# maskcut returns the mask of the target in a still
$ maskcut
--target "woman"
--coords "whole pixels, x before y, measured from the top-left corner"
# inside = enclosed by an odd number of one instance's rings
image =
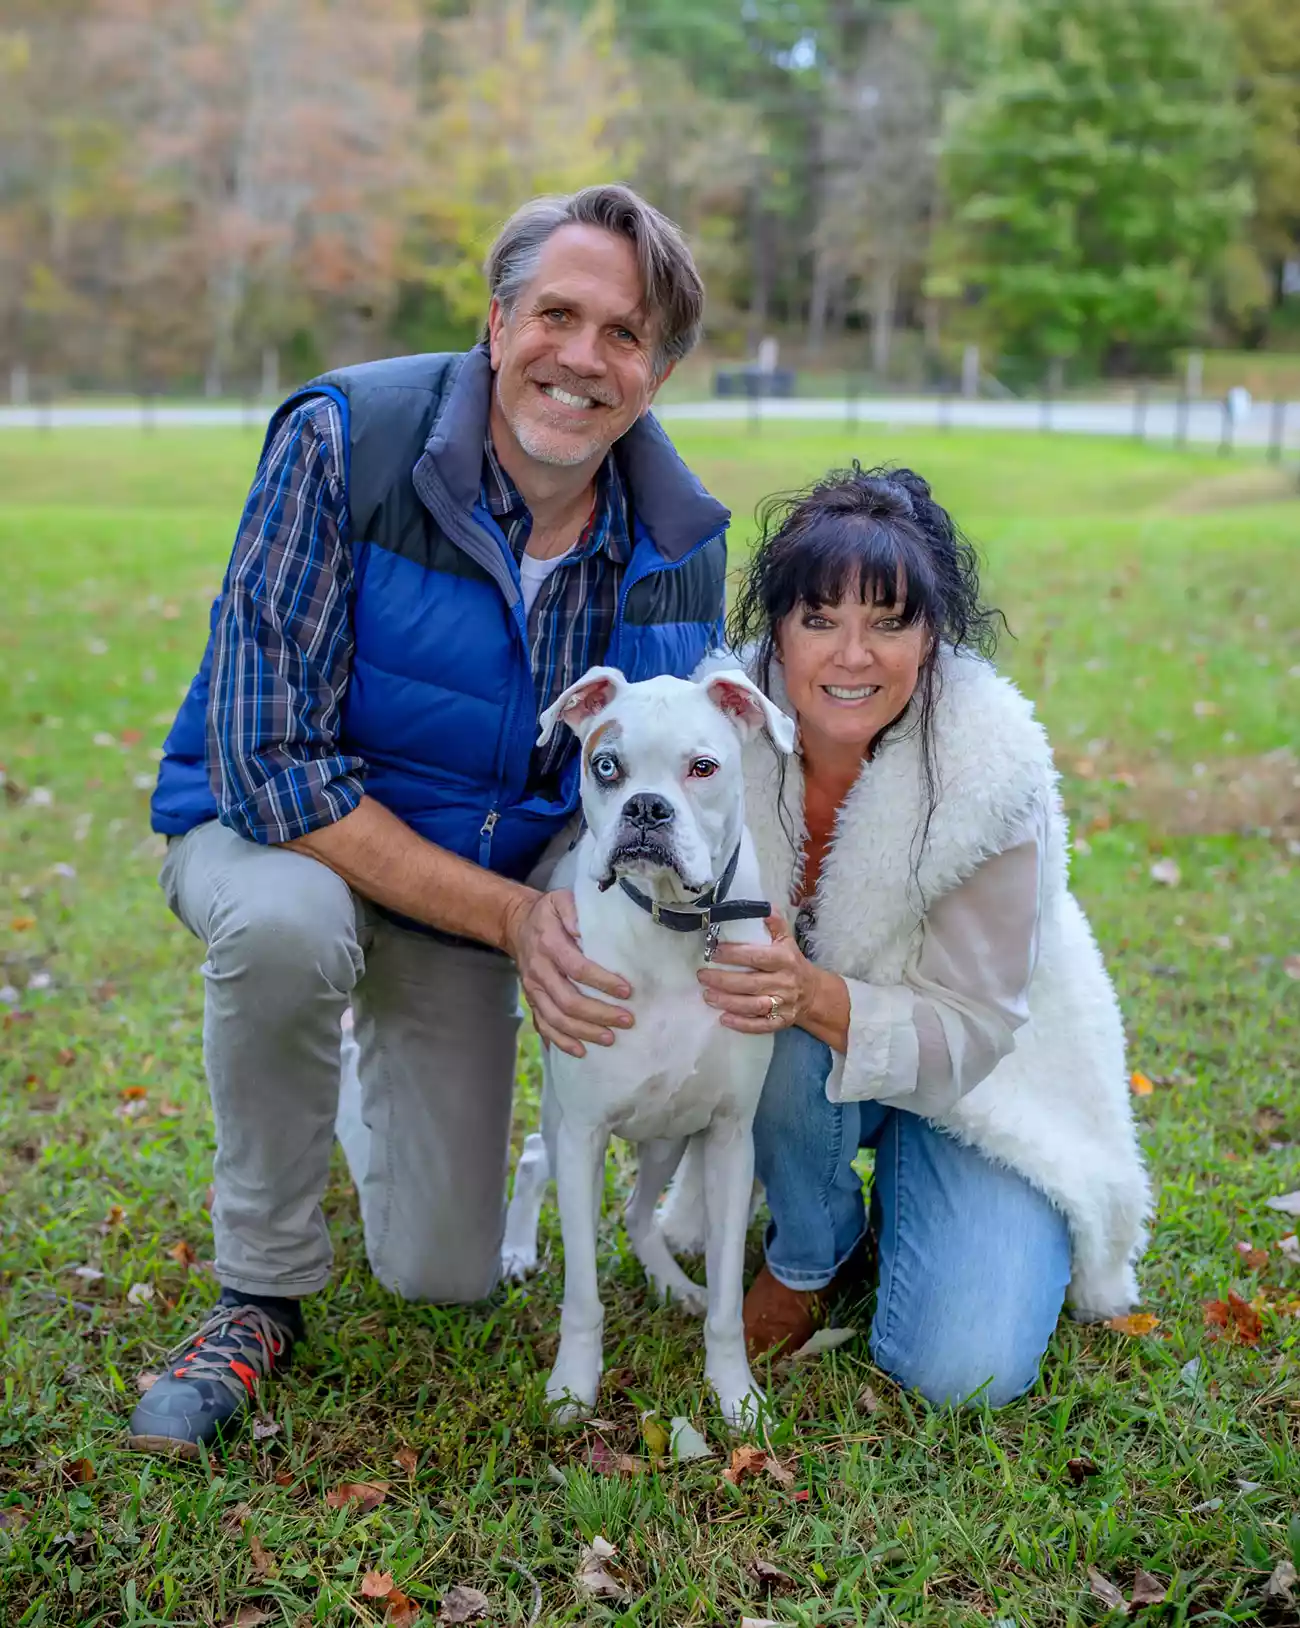
[[[1065,1299],[1082,1320],[1116,1315],[1131,1306],[1149,1196],[1131,1113],[1118,1006],[1093,936],[1067,885],[1067,834],[1048,742],[1026,699],[991,667],[997,616],[981,604],[975,555],[917,474],[853,467],[770,509],[731,620],[731,638],[757,683],[798,721],[799,753],[788,767],[760,741],[747,764],[747,813],[769,888],[787,906],[768,946],[724,946],[699,978],[727,1026],[778,1035],[755,1127],[757,1169],[771,1209],[765,1265],[745,1300],[746,1333],[755,1352],[802,1343],[819,1320],[828,1288],[847,1275],[869,1230],[878,1250],[880,1286],[870,1344],[877,1365],[933,1401],[1006,1403],[1030,1387]],[[861,1146],[876,1150],[870,1226],[854,1161]]]

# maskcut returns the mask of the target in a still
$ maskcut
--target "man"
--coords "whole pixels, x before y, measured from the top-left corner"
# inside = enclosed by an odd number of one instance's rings
[[[326,374],[289,399],[273,417],[218,603],[203,664],[172,729],[153,802],[154,827],[170,838],[162,879],[170,907],[207,946],[204,1046],[217,1135],[212,1212],[220,1304],[179,1349],[131,1418],[132,1445],[192,1456],[245,1414],[260,1382],[287,1361],[303,1330],[299,1300],[326,1284],[332,1256],[322,1210],[339,1098],[340,1023],[354,1009],[363,1145],[349,1148],[373,1271],[406,1297],[463,1303],[487,1295],[497,1278],[521,982],[542,1038],[570,1052],[614,1040],[628,986],[581,956],[571,896],[538,893],[523,880],[577,807],[579,768],[571,735],[537,749],[537,715],[592,663],[616,664],[632,679],[691,672],[721,631],[727,514],[689,474],[648,410],[658,388],[699,335],[703,288],[678,229],[626,187],[604,186],[526,204],[506,225],[485,262],[491,298],[483,342],[467,354],[406,357]]]

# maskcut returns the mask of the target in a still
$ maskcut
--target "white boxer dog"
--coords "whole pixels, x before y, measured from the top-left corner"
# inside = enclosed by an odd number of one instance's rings
[[[597,1278],[596,1239],[608,1138],[616,1133],[637,1145],[638,1177],[625,1216],[628,1237],[657,1291],[705,1314],[706,1376],[730,1425],[755,1418],[763,1399],[750,1374],[742,1327],[743,1257],[753,1181],[752,1123],[771,1053],[772,1039],[728,1030],[705,1002],[695,974],[719,941],[766,942],[763,918],[770,914],[743,814],[742,742],[765,729],[779,751],[793,750],[794,724],[738,670],[713,670],[697,683],[666,677],[630,684],[615,668],[592,668],[541,716],[541,743],[563,722],[582,742],[582,802],[586,831],[551,879],[551,887],[573,887],[583,954],[629,982],[635,1026],[579,1059],[546,1047],[541,1135],[529,1135],[520,1161],[502,1249],[504,1274],[518,1279],[536,1266],[539,1212],[550,1173],[556,1176],[566,1263],[560,1346],[546,1390],[559,1419],[572,1419],[595,1406],[602,1367],[602,1309]],[[707,1298],[675,1261],[656,1218],[655,1206],[690,1142],[703,1174]]]

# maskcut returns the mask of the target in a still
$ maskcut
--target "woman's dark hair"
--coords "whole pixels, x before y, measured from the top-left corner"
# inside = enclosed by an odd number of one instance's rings
[[[856,459],[851,469],[831,471],[807,489],[766,499],[759,509],[760,536],[728,619],[728,640],[733,649],[756,648],[755,680],[769,694],[777,624],[800,604],[815,610],[856,594],[863,603],[895,605],[902,587],[904,625],[924,624],[933,636],[911,703],[871,743],[873,752],[895,729],[919,730],[926,810],[912,857],[915,875],[939,795],[933,748],[933,717],[941,682],[940,647],[972,650],[991,659],[1006,618],[981,602],[978,557],[944,508],[934,501],[928,482],[908,468],[862,468]]]

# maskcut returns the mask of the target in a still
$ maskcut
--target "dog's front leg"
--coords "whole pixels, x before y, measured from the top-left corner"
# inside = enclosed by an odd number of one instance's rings
[[[733,1427],[756,1421],[763,1399],[751,1376],[746,1352],[742,1319],[744,1247],[750,1208],[754,1159],[751,1126],[722,1118],[701,1133],[703,1158],[708,1309],[705,1325],[706,1377],[717,1395],[724,1418]]]
[[[546,1388],[558,1422],[570,1422],[595,1406],[602,1364],[603,1309],[600,1301],[597,1270],[597,1230],[608,1132],[588,1125],[574,1126],[562,1119],[557,1133],[556,1174],[565,1264],[565,1280],[559,1351]]]

